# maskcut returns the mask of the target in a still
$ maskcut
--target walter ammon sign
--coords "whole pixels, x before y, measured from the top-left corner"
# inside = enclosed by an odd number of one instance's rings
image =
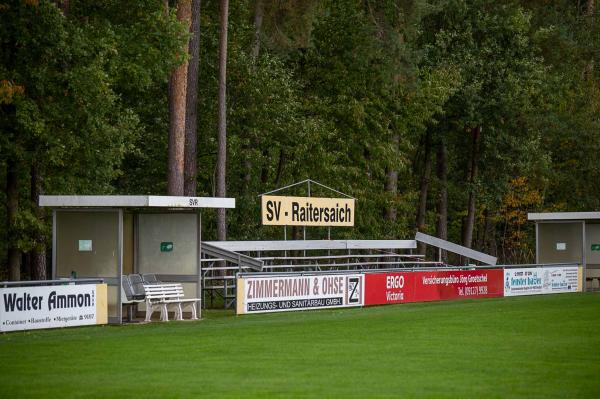
[[[4,288],[0,289],[0,331],[11,331],[99,324],[107,324],[107,284],[85,284],[83,285],[69,285],[26,287]]]
[[[261,202],[262,208],[262,225],[312,226],[354,226],[355,212],[355,200],[348,198],[295,197],[279,196],[270,196],[264,195]]]

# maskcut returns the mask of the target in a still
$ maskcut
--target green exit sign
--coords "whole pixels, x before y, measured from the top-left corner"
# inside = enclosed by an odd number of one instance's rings
[[[600,244],[591,244],[591,251],[600,251]]]
[[[160,251],[163,252],[172,252],[174,247],[173,242],[161,242],[160,245]]]

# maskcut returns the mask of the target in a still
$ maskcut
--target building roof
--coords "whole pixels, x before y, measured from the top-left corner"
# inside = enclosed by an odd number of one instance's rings
[[[74,208],[82,208],[86,207],[95,208],[101,207],[122,208],[144,208],[148,207],[161,208],[235,208],[235,198],[207,197],[160,196],[146,195],[41,195],[39,199],[39,205],[45,207],[54,207],[61,208],[65,207]]]
[[[589,220],[600,219],[600,212],[551,212],[547,213],[528,213],[528,220],[539,221],[566,220]]]

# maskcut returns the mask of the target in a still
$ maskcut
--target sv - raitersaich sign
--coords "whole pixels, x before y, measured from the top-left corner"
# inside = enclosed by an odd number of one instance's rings
[[[0,332],[12,331],[100,324],[107,324],[107,284],[82,284],[80,285],[64,285],[4,288],[0,289]]]
[[[313,226],[354,226],[355,210],[355,200],[350,198],[295,197],[281,196],[268,196],[262,196],[262,225]]]

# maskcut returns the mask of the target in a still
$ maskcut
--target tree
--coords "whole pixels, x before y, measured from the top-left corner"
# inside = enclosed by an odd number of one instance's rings
[[[168,165],[168,186],[167,190],[169,195],[183,195],[184,191],[184,168],[186,117],[186,102],[187,98],[186,93],[187,84],[188,64],[186,56],[187,52],[181,52],[181,58],[182,62],[173,72],[170,79],[169,90],[169,109],[170,119],[168,152],[169,156]],[[177,19],[189,30],[191,15],[191,0],[178,0],[177,9]]]
[[[463,153],[465,148],[469,148],[470,156],[462,158],[466,176],[464,184],[467,189],[467,203],[462,232],[462,244],[471,248],[477,209],[477,202],[485,181],[489,190],[499,192],[508,186],[508,175],[503,176],[500,182],[482,178],[482,165],[494,166],[494,162],[501,159],[506,163],[506,154],[498,151],[512,151],[516,165],[526,141],[537,139],[534,131],[518,129],[523,126],[520,122],[527,113],[531,112],[539,95],[541,78],[544,72],[539,50],[531,39],[530,16],[522,9],[513,5],[484,0],[470,1],[452,0],[442,4],[438,11],[425,18],[425,64],[433,66],[451,66],[459,70],[461,85],[444,110],[447,123],[457,135],[457,150]],[[513,134],[522,135],[519,139],[520,145],[512,138]],[[509,143],[515,147],[506,148]]]
[[[216,170],[216,197],[226,197],[227,137],[227,104],[226,100],[227,54],[227,42],[228,24],[229,4],[228,0],[221,0],[221,19],[219,45],[219,84],[218,107],[218,144]],[[225,240],[227,234],[226,213],[224,208],[217,209],[217,240]]]
[[[180,44],[178,23],[162,14],[160,1],[129,2],[125,8],[117,2],[100,5],[93,1],[69,4],[68,13],[49,2],[15,2],[8,7],[0,7],[0,37],[4,38],[0,51],[0,75],[7,78],[2,84],[0,99],[0,154],[8,170],[7,210],[11,226],[8,243],[14,279],[19,273],[18,252],[28,253],[33,260],[32,278],[45,277],[45,246],[49,237],[46,212],[37,206],[39,193],[105,193],[113,191],[113,182],[121,173],[119,167],[124,156],[132,150],[133,144],[141,135],[140,117],[128,101],[140,107],[135,96],[167,77],[167,72],[176,63],[175,50]],[[142,39],[141,33],[157,33]],[[155,53],[160,53],[163,58],[157,63]],[[147,61],[147,68],[140,68]]]
[[[197,112],[198,102],[197,98],[198,92],[199,58],[200,36],[200,16],[201,0],[192,0],[191,11],[191,24],[190,26],[191,36],[189,44],[189,56],[186,95],[186,112],[184,162],[184,194],[187,196],[196,196],[197,188],[197,122],[198,116]]]

